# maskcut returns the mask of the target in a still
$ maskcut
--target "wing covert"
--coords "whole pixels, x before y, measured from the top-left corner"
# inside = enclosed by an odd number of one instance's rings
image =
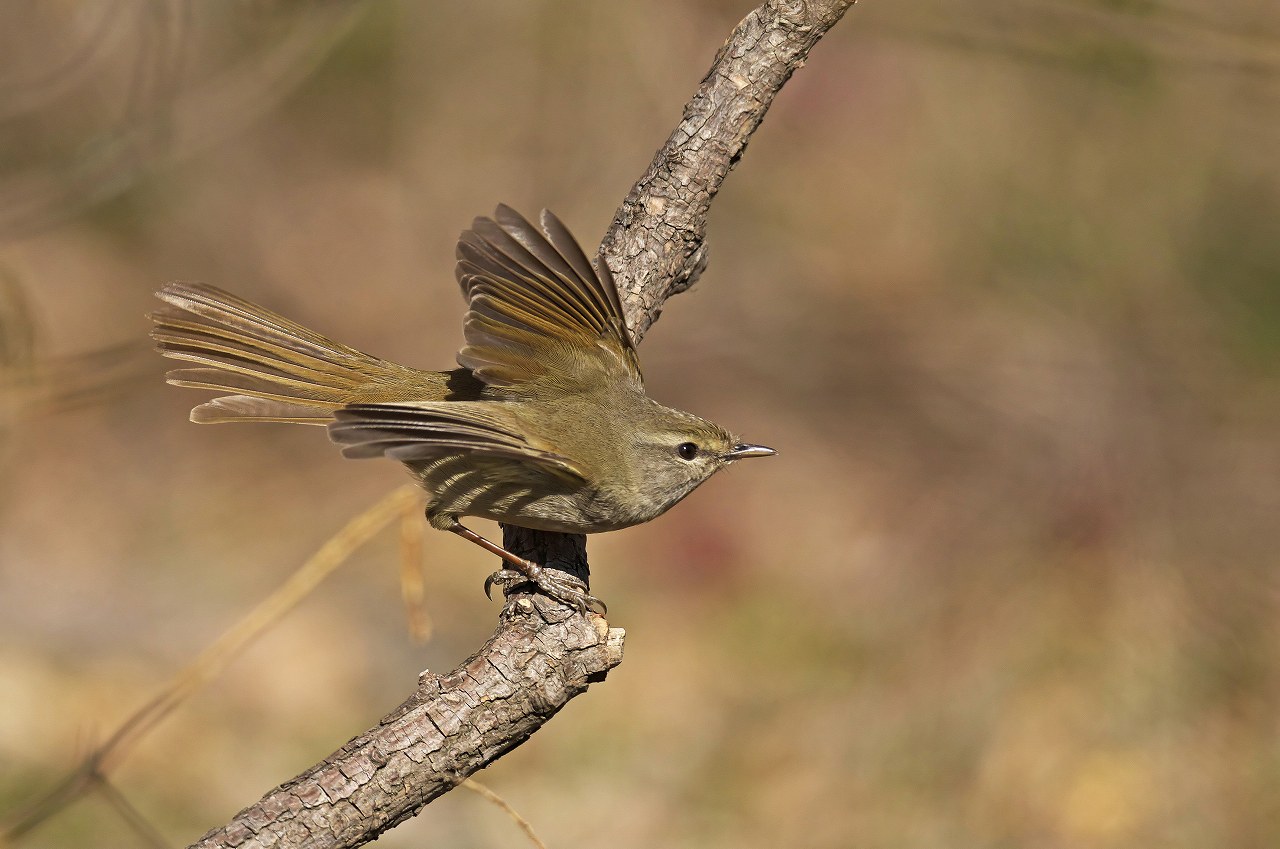
[[[404,462],[419,462],[457,455],[472,455],[498,458],[533,467],[573,484],[584,482],[583,473],[567,457],[532,446],[520,432],[478,407],[462,402],[446,402],[427,405],[401,404],[354,404],[335,410],[328,430],[331,440],[342,446],[344,456],[355,459],[385,456]]]

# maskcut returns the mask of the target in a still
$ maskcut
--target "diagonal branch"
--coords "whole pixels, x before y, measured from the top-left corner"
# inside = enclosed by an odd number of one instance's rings
[[[706,266],[706,223],[711,203],[726,177],[743,154],[752,133],[758,128],[778,91],[807,58],[809,51],[857,0],[770,0],[746,16],[722,47],[696,93],[685,106],[682,119],[624,200],[600,246],[619,287],[633,338],[638,342],[657,319],[666,299],[691,287]]]
[[[540,596],[513,598],[504,609],[497,632],[476,654],[447,675],[424,672],[414,693],[373,728],[355,738],[331,756],[267,794],[263,799],[238,814],[229,824],[206,835],[196,847],[358,847],[418,812],[423,806],[524,741],[567,702],[621,661],[622,631],[610,631],[601,617],[588,619]]]
[[[621,661],[623,631],[608,628],[603,618],[579,614],[543,598],[517,593],[508,598],[494,636],[474,655],[448,675],[422,674],[417,690],[396,710],[322,762],[274,790],[196,843],[196,847],[353,847],[369,842],[525,740],[571,699]],[[621,205],[600,248],[618,283],[634,338],[638,341],[656,320],[667,297],[689,288],[706,265],[705,228],[710,204],[783,84],[804,62],[809,51],[852,5],[852,0],[768,0],[744,19],[721,49],[673,133]],[[504,526],[504,546],[515,553],[587,578],[585,538]]]

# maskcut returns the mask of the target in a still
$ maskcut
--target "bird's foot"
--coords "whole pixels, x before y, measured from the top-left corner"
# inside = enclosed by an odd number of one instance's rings
[[[519,566],[513,565],[489,575],[484,584],[486,596],[492,598],[491,589],[495,584],[501,586],[506,593],[522,585],[532,584],[543,594],[559,602],[574,608],[581,613],[594,612],[604,615],[608,610],[604,602],[588,593],[586,583],[578,578],[558,570],[550,570],[530,561],[524,561]]]

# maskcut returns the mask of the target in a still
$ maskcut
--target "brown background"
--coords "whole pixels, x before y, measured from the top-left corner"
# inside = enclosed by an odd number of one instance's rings
[[[641,351],[651,393],[780,450],[780,457],[731,469],[652,525],[591,539],[596,591],[628,634],[624,665],[481,779],[504,795],[553,847],[1265,847],[1280,843],[1280,194],[1280,13],[1271,2],[922,2],[864,3],[830,34],[784,91],[712,210],[709,269],[694,290],[673,300]],[[317,429],[195,426],[185,420],[200,394],[166,387],[145,339],[152,292],[168,278],[198,279],[234,290],[364,350],[421,367],[449,368],[462,334],[451,252],[458,231],[502,200],[528,212],[547,205],[593,245],[747,4],[496,2],[463,4],[14,4],[0,28],[0,511],[0,811],[47,785],[352,516],[405,478],[392,464],[344,462]],[[394,532],[372,545],[138,748],[118,774],[119,787],[174,845],[186,842],[368,725],[410,691],[419,670],[452,668],[490,632],[497,608],[479,590],[492,559],[449,535],[429,534],[427,604],[437,635],[423,648],[406,635]],[[473,795],[453,793],[383,839],[385,846],[527,846],[508,819]],[[134,839],[101,800],[89,799],[32,836],[39,846],[127,845]]]

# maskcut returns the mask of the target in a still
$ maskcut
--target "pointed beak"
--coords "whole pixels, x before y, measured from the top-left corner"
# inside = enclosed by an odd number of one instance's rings
[[[763,457],[775,455],[777,453],[774,449],[759,445],[743,444],[738,444],[730,451],[725,454],[725,459],[733,460],[754,457]]]

